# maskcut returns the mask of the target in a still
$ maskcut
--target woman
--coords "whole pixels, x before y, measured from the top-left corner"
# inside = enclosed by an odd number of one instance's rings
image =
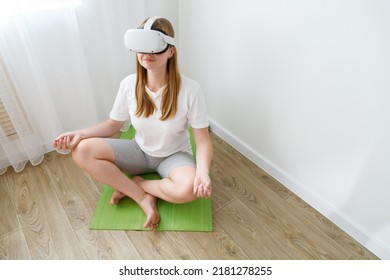
[[[196,82],[180,74],[178,70],[176,47],[169,44],[164,51],[157,54],[137,52],[137,73],[128,76],[122,81],[109,119],[90,128],[62,134],[54,140],[53,145],[56,149],[71,149],[74,161],[95,179],[116,189],[110,200],[110,204],[117,204],[120,199],[127,196],[131,198],[142,208],[146,215],[144,227],[152,230],[157,227],[160,219],[156,205],[156,199],[160,198],[173,203],[185,203],[200,197],[211,197],[211,182],[208,174],[212,157],[212,145],[208,129],[208,117],[201,89]],[[107,138],[119,132],[124,122],[130,120],[136,131],[135,140],[130,140]],[[150,28],[173,38],[175,32],[170,22],[163,18],[155,18]],[[139,174],[156,171],[160,174],[162,180],[143,180],[139,175],[130,180],[122,171]],[[196,146],[196,165],[193,159],[188,130],[189,125],[192,128]]]

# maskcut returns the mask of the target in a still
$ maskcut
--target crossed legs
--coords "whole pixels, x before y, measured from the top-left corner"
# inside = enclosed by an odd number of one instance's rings
[[[158,226],[160,218],[156,205],[156,197],[174,203],[182,203],[194,200],[197,197],[192,193],[195,174],[195,168],[190,166],[184,166],[178,167],[171,171],[169,178],[165,178],[161,180],[144,180],[138,175],[131,180],[114,164],[115,160],[115,153],[109,144],[101,138],[90,138],[80,142],[73,151],[72,156],[77,165],[83,169],[94,178],[100,182],[111,186],[116,190],[110,200],[111,205],[119,202],[121,198],[127,196],[131,198],[142,208],[146,215],[145,228],[153,229]]]

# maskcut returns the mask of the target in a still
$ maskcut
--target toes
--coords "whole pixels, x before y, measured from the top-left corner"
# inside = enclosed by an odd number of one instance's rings
[[[151,231],[155,230],[159,225],[158,223],[156,224],[152,224],[150,228]]]
[[[157,216],[153,216],[149,218],[148,217],[144,225],[144,228],[148,229],[153,230],[159,226],[159,223],[160,219],[158,215]]]
[[[153,224],[149,226],[144,226],[144,228],[151,230],[149,231],[154,231],[158,226],[158,224]]]
[[[154,222],[154,223],[150,221],[146,221],[144,225],[144,229],[145,228],[149,229],[153,231],[155,229],[159,226],[159,223],[158,222]]]
[[[126,195],[118,191],[115,191],[112,195],[110,199],[110,204],[114,204],[112,205],[118,204],[120,200],[126,196]]]

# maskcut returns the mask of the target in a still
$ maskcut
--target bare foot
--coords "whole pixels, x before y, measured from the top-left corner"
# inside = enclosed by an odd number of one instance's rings
[[[144,224],[144,228],[149,228],[150,230],[154,230],[158,225],[160,218],[157,208],[156,204],[157,200],[156,197],[152,196],[153,195],[146,194],[145,198],[141,201],[140,205],[146,215],[146,220]]]
[[[110,203],[111,205],[115,205],[119,203],[119,201],[123,198],[127,196],[123,193],[116,190],[112,195],[110,199]],[[143,178],[139,176],[135,176],[132,180],[138,185],[138,182],[145,180]]]
[[[123,198],[127,196],[123,193],[118,191],[114,191],[114,192],[111,197],[110,199],[110,203],[111,205],[115,205],[119,203],[119,201]]]

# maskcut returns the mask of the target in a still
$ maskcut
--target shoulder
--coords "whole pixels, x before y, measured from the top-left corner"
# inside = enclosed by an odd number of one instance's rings
[[[136,74],[132,74],[127,76],[120,82],[120,84],[118,92],[118,96],[122,96],[123,97],[127,96],[127,98],[132,96],[134,92],[136,80]]]
[[[196,81],[184,75],[181,75],[182,90],[187,91],[200,91],[201,89],[201,88],[200,84]]]
[[[125,88],[129,88],[134,87],[134,86],[136,82],[136,74],[131,74],[127,76],[121,81],[120,86]]]

